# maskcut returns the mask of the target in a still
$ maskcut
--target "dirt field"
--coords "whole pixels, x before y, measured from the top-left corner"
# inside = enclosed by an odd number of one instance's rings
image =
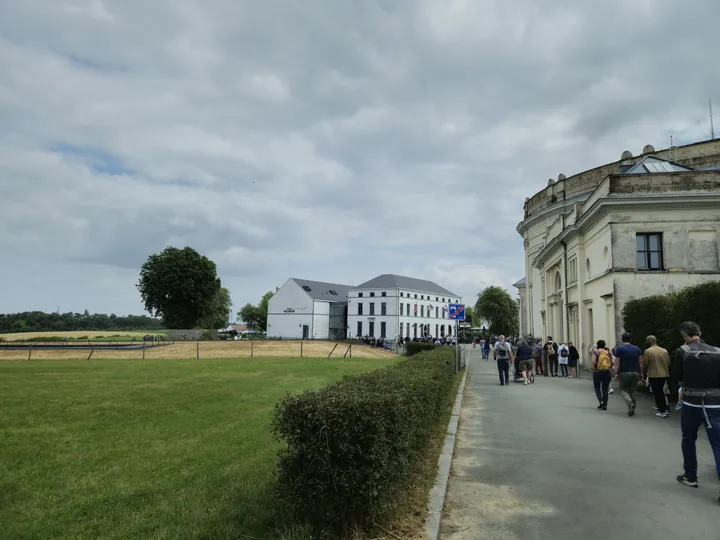
[[[220,341],[218,342],[184,342],[164,347],[148,347],[145,351],[146,358],[177,359],[196,358],[199,346],[199,358],[231,358],[270,357],[300,357],[302,352],[302,357],[328,357],[335,346],[335,342],[289,341]],[[86,349],[78,350],[32,350],[31,359],[86,359],[91,351]],[[117,359],[142,359],[143,350],[97,350],[92,354],[92,359],[112,358]],[[352,348],[352,356],[359,358],[384,358],[395,355],[391,351],[354,344]],[[29,350],[4,350],[0,344],[0,359],[27,359]],[[333,358],[343,358],[348,348],[347,344],[339,343],[332,353]]]
[[[41,337],[60,337],[75,338],[85,336],[91,339],[100,336],[104,337],[117,336],[126,336],[142,338],[145,334],[159,334],[165,332],[141,331],[128,331],[107,330],[103,331],[77,331],[55,332],[34,332],[12,333],[0,334],[0,338],[9,341],[26,340]]]

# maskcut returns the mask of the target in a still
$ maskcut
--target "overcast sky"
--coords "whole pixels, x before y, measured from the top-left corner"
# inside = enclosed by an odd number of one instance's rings
[[[638,154],[646,143],[667,148],[671,132],[680,145],[709,137],[708,97],[720,105],[720,68],[717,61],[718,0],[492,0],[302,0],[1,0],[0,37],[0,313],[29,310],[141,313],[143,309],[135,285],[142,262],[167,246],[191,246],[215,261],[224,284],[230,288],[236,309],[293,277],[357,284],[385,272],[434,280],[471,303],[482,288],[495,284],[507,287],[524,275],[522,240],[516,231],[524,200],[560,173],[571,174],[617,159],[625,148]]]

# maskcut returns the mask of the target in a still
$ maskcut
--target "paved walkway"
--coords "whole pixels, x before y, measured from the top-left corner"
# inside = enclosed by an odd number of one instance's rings
[[[680,446],[679,413],[668,419],[656,418],[651,398],[639,396],[637,415],[630,419],[618,391],[611,396],[608,411],[598,411],[591,383],[588,379],[556,379],[540,377],[531,387],[514,382],[508,387],[499,386],[495,364],[481,360],[478,350],[470,350],[469,375],[466,387],[458,439],[441,534],[443,540],[475,539],[490,540],[572,539],[595,540],[718,540],[720,536],[720,506],[716,501],[719,489],[710,448],[703,430],[698,442],[701,488],[693,489],[679,485],[674,477],[682,472]]]

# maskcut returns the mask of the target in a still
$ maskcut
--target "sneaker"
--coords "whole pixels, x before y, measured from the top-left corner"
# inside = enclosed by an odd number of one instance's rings
[[[597,408],[598,410],[602,410],[603,406],[603,405],[604,404],[600,403]]]
[[[694,479],[688,478],[688,477],[684,475],[680,475],[676,477],[676,478],[678,482],[685,485],[689,487],[697,488],[700,486],[699,485],[696,478]]]
[[[630,404],[628,407],[628,416],[631,417],[635,415],[635,404]]]
[[[657,411],[656,416],[662,418],[667,418],[669,417],[669,413],[667,412],[658,412]]]
[[[608,393],[611,394],[615,393],[614,392],[613,388],[610,388]]]
[[[602,406],[602,410],[605,410],[606,412],[607,408],[607,404],[603,403]]]
[[[655,404],[653,407],[654,410],[659,410],[659,409]]]

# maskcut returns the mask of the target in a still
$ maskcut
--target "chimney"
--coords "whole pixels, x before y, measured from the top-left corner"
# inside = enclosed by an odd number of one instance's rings
[[[622,154],[620,160],[620,174],[624,174],[634,166],[633,160],[633,156],[631,152],[626,150]]]

